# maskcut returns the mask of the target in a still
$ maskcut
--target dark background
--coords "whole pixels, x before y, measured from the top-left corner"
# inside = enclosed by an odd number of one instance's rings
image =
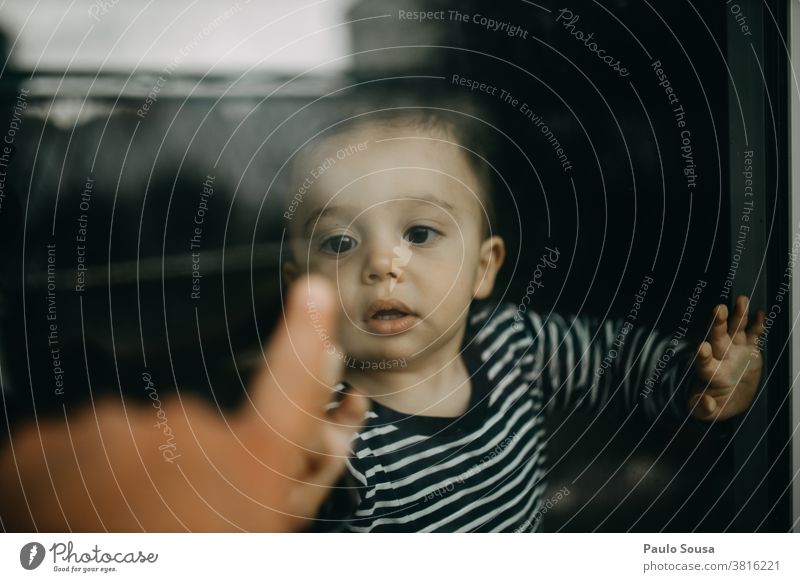
[[[64,414],[105,393],[142,399],[141,372],[148,370],[161,390],[200,391],[224,408],[238,403],[281,305],[279,271],[282,203],[287,175],[280,168],[298,146],[347,107],[423,106],[471,97],[495,127],[489,140],[500,229],[510,251],[496,298],[519,303],[545,245],[559,247],[562,261],[533,299],[536,310],[607,317],[627,314],[645,274],[654,278],[637,323],[675,332],[698,278],[708,282],[692,321],[692,336],[704,334],[713,305],[720,301],[740,214],[731,177],[741,163],[741,119],[745,120],[760,169],[759,215],[733,290],[763,298],[774,296],[773,280],[781,273],[780,225],[767,220],[786,208],[784,141],[779,118],[768,123],[763,95],[780,95],[783,62],[761,3],[741,2],[754,24],[754,47],[765,68],[764,84],[736,54],[739,30],[724,3],[574,1],[564,4],[581,17],[575,28],[595,33],[598,45],[622,60],[631,75],[621,79],[554,20],[562,5],[472,2],[416,2],[408,9],[458,10],[516,23],[529,31],[527,39],[511,38],[470,23],[365,20],[351,27],[356,67],[343,77],[321,79],[304,74],[283,89],[286,78],[262,73],[243,77],[173,77],[170,87],[186,87],[182,95],[160,97],[144,120],[135,114],[157,75],[138,74],[124,95],[89,97],[98,114],[81,122],[58,126],[29,111],[17,138],[2,211],[2,374],[5,413],[12,424],[33,414]],[[665,415],[656,420],[613,406],[601,414],[583,409],[550,418],[551,491],[567,486],[572,493],[546,515],[545,531],[787,531],[790,520],[785,488],[791,475],[783,447],[789,433],[784,398],[789,385],[786,362],[767,352],[769,379],[746,422],[735,420],[710,426]],[[55,397],[47,342],[46,243],[57,243],[59,331],[67,389]],[[543,117],[568,154],[573,170],[565,173],[543,135],[519,111],[501,101],[451,85],[453,73],[504,88]],[[659,59],[685,110],[699,178],[691,195],[683,175],[679,133],[667,100],[650,65]],[[40,89],[29,102],[53,110],[85,97],[95,72],[70,72],[70,89],[55,91],[62,71],[37,72]],[[208,174],[216,177],[202,239],[202,293],[199,301],[190,300],[192,263],[188,246],[202,183]],[[95,179],[88,225],[88,285],[82,295],[73,291],[77,206],[87,177]],[[363,1],[351,10],[353,20],[398,11],[397,2]],[[32,81],[24,72],[6,71],[1,79],[5,103],[13,105],[16,90]],[[111,95],[122,79],[105,73],[98,81]],[[788,329],[779,321],[769,341],[777,347]],[[741,91],[741,113],[730,109],[734,86]],[[748,265],[767,258],[760,276]],[[763,4],[782,20],[777,2]]]

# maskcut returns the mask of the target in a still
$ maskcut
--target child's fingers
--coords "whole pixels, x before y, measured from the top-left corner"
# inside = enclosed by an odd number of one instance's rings
[[[700,344],[697,350],[696,364],[698,368],[704,369],[713,363],[713,352],[711,344],[706,341]]]
[[[743,345],[746,341],[746,336],[745,332],[747,324],[748,318],[749,300],[747,296],[741,295],[736,299],[733,317],[730,318],[728,332],[734,343]]]
[[[751,326],[750,330],[747,333],[747,343],[753,346],[757,346],[757,341],[764,331],[765,317],[765,313],[763,310],[759,310],[756,315],[755,320]]]
[[[701,343],[697,351],[695,366],[699,378],[705,383],[710,383],[714,380],[720,365],[720,361],[715,359],[711,344],[707,341]]]
[[[714,317],[709,334],[709,341],[712,348],[714,357],[721,360],[731,343],[731,339],[728,333],[728,326],[727,322],[728,316],[728,309],[724,304],[720,304],[715,307]]]
[[[707,414],[712,414],[717,410],[717,405],[715,399],[711,396],[707,394],[703,394],[698,404],[698,408]]]
[[[709,420],[715,416],[718,407],[714,398],[707,394],[699,393],[694,395],[690,398],[689,405],[690,412],[693,417],[703,420]]]

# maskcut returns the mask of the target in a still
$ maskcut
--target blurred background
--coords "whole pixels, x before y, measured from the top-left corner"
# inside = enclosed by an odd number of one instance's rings
[[[224,409],[238,404],[281,306],[280,260],[287,163],[298,147],[349,109],[446,106],[475,113],[487,123],[499,225],[510,251],[495,299],[519,303],[545,245],[560,248],[562,260],[532,300],[537,311],[612,317],[627,315],[645,276],[654,278],[636,324],[676,333],[698,280],[706,283],[691,320],[689,336],[702,337],[713,305],[745,292],[762,308],[774,297],[785,266],[786,217],[785,64],[777,32],[786,24],[785,3],[740,1],[736,13],[726,3],[591,1],[490,3],[471,0],[172,1],[14,1],[0,6],[2,118],[8,152],[1,160],[0,371],[5,422],[11,426],[34,415],[70,413],[103,393],[142,399],[141,373],[148,370],[162,394],[172,390],[199,392]],[[710,426],[686,422],[667,411],[574,410],[550,417],[550,489],[569,488],[571,494],[545,515],[544,531],[785,531],[791,526],[788,395],[790,385],[787,359],[780,348],[788,336],[788,318],[778,318],[771,329],[764,386],[748,418]],[[743,172],[745,152],[753,152],[754,204],[745,241],[740,236],[745,197]],[[498,88],[492,95],[454,83],[454,75]],[[611,67],[597,55],[600,48],[613,57]],[[407,15],[433,11],[427,20]]]

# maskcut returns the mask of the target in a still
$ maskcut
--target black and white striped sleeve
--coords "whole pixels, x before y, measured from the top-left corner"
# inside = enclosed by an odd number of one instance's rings
[[[668,335],[656,329],[648,329],[640,325],[635,326],[625,319],[602,320],[585,317],[565,318],[557,314],[549,314],[546,318],[530,311],[527,319],[531,329],[536,366],[533,377],[539,381],[547,405],[555,409],[577,406],[587,406],[599,409],[613,398],[621,401],[627,411],[639,406],[649,418],[658,417],[663,411],[675,418],[685,418],[689,389],[694,380],[694,347],[679,334]]]

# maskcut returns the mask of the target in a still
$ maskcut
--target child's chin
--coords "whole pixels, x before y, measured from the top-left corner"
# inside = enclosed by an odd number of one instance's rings
[[[387,361],[400,359],[409,360],[409,356],[408,352],[402,351],[391,351],[387,352],[364,354],[363,357],[354,357],[353,359],[358,361],[375,362],[379,362],[387,359]]]
[[[361,352],[356,355],[352,355],[352,362],[351,367],[367,369],[381,369],[385,370],[402,367],[406,367],[410,361],[410,355],[414,350],[400,349],[388,349],[379,351]]]

